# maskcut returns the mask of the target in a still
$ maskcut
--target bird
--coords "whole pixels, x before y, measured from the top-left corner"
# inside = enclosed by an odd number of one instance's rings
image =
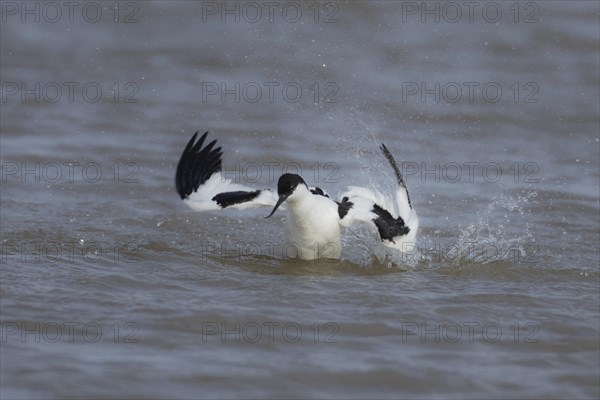
[[[205,144],[209,131],[196,140],[200,131],[196,131],[185,147],[178,162],[175,177],[175,188],[184,203],[192,209],[201,212],[228,209],[244,209],[262,207],[273,207],[265,219],[273,216],[278,209],[287,210],[285,226],[286,258],[305,260],[332,259],[339,260],[342,254],[341,230],[358,223],[367,224],[385,246],[404,252],[414,248],[419,222],[418,217],[412,205],[404,179],[393,156],[383,142],[380,149],[394,172],[396,180],[396,191],[390,195],[385,195],[377,190],[354,186],[349,186],[341,195],[339,201],[334,200],[320,187],[309,187],[300,175],[292,173],[284,173],[278,179],[276,192],[270,189],[256,189],[234,182],[222,173],[222,148],[216,147],[217,139]]]

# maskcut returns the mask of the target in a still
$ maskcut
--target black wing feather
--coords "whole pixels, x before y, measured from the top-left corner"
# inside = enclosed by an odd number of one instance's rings
[[[255,198],[259,196],[261,192],[262,191],[258,190],[254,191],[239,191],[219,193],[210,200],[214,201],[222,208],[254,200]]]
[[[201,184],[205,183],[213,174],[221,171],[222,167],[222,153],[220,147],[214,148],[216,141],[215,139],[202,149],[202,147],[208,134],[207,130],[196,143],[196,139],[199,132],[194,134],[186,146],[181,156],[176,170],[175,183],[176,189],[182,199],[184,199],[197,190]]]
[[[397,182],[399,186],[405,189],[409,206],[411,209],[412,207],[408,191],[402,175],[395,160],[393,156],[386,146],[382,143],[380,147],[385,157],[388,161],[393,169],[396,176]]]
[[[354,205],[354,203],[350,201],[349,201],[348,197],[344,197],[341,202],[336,202],[338,206],[338,214],[340,219],[343,219],[349,211]]]
[[[373,220],[379,232],[381,240],[389,240],[393,242],[393,238],[400,235],[405,235],[409,233],[410,229],[406,226],[404,221],[401,217],[395,218],[386,210],[375,203],[372,212],[376,214],[377,218]]]
[[[315,195],[320,195],[329,198],[329,195],[325,194],[323,190],[321,188],[317,187],[316,187],[312,189],[309,189],[312,194]]]

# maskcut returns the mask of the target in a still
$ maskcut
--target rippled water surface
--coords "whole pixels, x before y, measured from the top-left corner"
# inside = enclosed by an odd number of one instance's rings
[[[403,398],[597,398],[600,394],[599,151],[599,5],[593,1],[480,2],[472,9],[460,2],[282,2],[272,8],[260,2],[150,2],[78,3],[71,12],[63,3],[3,2],[1,19],[1,316],[1,398]],[[174,190],[174,172],[181,150],[195,131],[210,130],[224,148],[224,168],[231,177],[253,187],[273,187],[282,171],[300,172],[309,185],[319,185],[336,197],[349,184],[390,190],[394,179],[377,147],[383,141],[400,162],[421,223],[418,246],[402,255],[384,251],[367,228],[357,227],[344,232],[342,261],[298,262],[284,258],[283,212],[265,221],[266,209],[200,214],[187,209]]]

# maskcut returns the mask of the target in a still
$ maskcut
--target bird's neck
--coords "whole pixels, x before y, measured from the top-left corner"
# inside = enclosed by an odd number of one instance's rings
[[[304,215],[310,214],[313,210],[316,204],[315,197],[309,190],[305,188],[301,188],[299,193],[298,193],[291,199],[287,201],[290,213],[294,215],[296,218],[300,218]]]

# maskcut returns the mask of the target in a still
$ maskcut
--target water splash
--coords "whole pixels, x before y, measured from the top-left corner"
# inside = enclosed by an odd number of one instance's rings
[[[540,251],[527,219],[529,213],[528,206],[536,203],[537,191],[527,191],[520,194],[513,195],[504,193],[494,196],[491,202],[485,209],[474,214],[474,220],[465,226],[458,224],[458,232],[445,232],[441,230],[436,230],[433,235],[418,237],[419,242],[416,250],[402,256],[399,261],[406,265],[414,267],[447,265],[454,266],[471,265],[475,264],[484,265],[503,261],[516,264],[536,263],[540,261]]]
[[[352,256],[359,258],[358,262],[364,265],[372,265],[374,261],[389,267],[411,268],[434,267],[441,265],[460,266],[470,264],[478,264],[483,265],[503,261],[511,263],[526,263],[539,262],[539,248],[531,231],[528,217],[531,206],[537,204],[537,192],[531,189],[521,193],[511,193],[503,187],[504,192],[492,197],[486,208],[478,212],[461,215],[459,220],[468,222],[454,225],[448,220],[453,229],[422,227],[415,244],[404,252],[384,246],[378,239],[377,234],[366,227],[351,227],[351,233],[359,240],[352,240],[343,247],[353,247]],[[360,166],[361,182],[355,184],[379,190],[384,193],[393,193],[395,180],[384,158],[378,156],[378,147],[382,140],[377,133],[385,130],[381,123],[352,109],[352,118],[344,118],[345,126],[339,130],[346,138],[349,132],[361,132],[350,141],[341,141],[341,151],[351,158],[355,158]]]

